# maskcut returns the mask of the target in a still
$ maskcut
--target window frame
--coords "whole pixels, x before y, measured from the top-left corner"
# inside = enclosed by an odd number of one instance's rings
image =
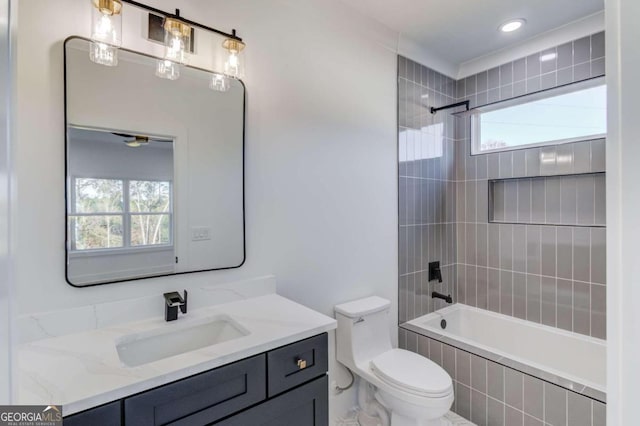
[[[70,177],[69,186],[70,202],[67,217],[69,232],[69,245],[68,249],[70,256],[76,257],[97,255],[120,254],[131,252],[149,252],[166,250],[173,247],[175,242],[174,235],[174,185],[172,180],[160,179],[111,177],[83,175],[74,175]],[[123,245],[119,247],[99,248],[78,250],[73,248],[74,236],[70,223],[71,219],[77,217],[90,217],[93,216],[122,216],[123,236]],[[122,182],[123,194],[123,208],[121,212],[100,212],[84,213],[76,212],[76,181],[79,179],[111,180]],[[169,196],[170,202],[168,211],[163,213],[151,212],[132,212],[130,204],[130,185],[131,181],[160,182],[169,183]],[[131,231],[132,217],[137,215],[169,216],[169,242],[165,244],[139,245],[131,245]]]
[[[597,134],[545,141],[515,146],[496,148],[484,150],[480,150],[481,140],[480,115],[486,112],[490,112],[558,96],[601,86],[606,86],[606,78],[602,76],[541,91],[512,98],[507,100],[496,102],[475,108],[465,114],[470,114],[470,147],[472,156],[548,146],[565,144],[583,141],[606,139],[607,135],[606,133]]]

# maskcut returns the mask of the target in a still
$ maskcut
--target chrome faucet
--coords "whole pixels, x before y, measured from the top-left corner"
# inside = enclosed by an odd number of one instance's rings
[[[187,298],[188,294],[186,290],[184,290],[184,297],[177,292],[164,293],[165,303],[165,321],[172,321],[177,320],[178,316],[178,307],[183,314],[187,314]]]

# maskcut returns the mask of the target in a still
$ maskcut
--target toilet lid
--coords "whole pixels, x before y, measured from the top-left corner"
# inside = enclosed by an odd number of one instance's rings
[[[445,370],[432,361],[422,356],[412,352],[400,349],[392,349],[373,359],[370,364],[375,375],[389,384],[406,391],[428,397],[440,397],[448,395],[452,390],[452,379]]]

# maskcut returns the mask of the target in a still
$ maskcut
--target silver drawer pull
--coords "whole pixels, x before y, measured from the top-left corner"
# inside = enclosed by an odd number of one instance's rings
[[[297,365],[299,369],[305,369],[307,366],[307,361],[303,359],[298,359],[297,361]]]

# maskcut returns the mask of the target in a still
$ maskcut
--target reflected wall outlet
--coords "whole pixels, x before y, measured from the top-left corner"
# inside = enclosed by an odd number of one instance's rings
[[[210,235],[211,231],[209,227],[195,227],[193,228],[192,229],[192,241],[202,241],[209,240],[211,239]]]

